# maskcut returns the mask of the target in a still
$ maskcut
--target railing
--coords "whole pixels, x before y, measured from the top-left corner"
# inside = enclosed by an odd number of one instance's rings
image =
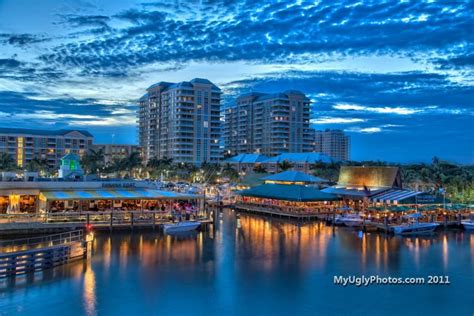
[[[69,245],[62,245],[54,247],[30,250],[0,255],[0,278],[16,276],[17,275],[35,272],[50,268],[67,263],[69,261],[71,248]]]
[[[56,234],[45,236],[41,236],[33,237],[11,240],[6,240],[0,241],[0,249],[2,253],[8,253],[21,250],[33,249],[41,247],[50,247],[63,244],[68,244],[74,242],[83,240],[83,230],[76,230],[72,231]]]
[[[73,259],[80,258],[84,258],[87,254],[87,242],[84,241],[82,229],[65,233],[36,237],[26,238],[13,240],[1,241],[0,246],[3,248],[0,254],[0,278],[9,277],[13,277],[17,275],[35,272],[50,268],[67,263]]]
[[[144,210],[142,211],[107,211],[69,212],[61,212],[33,215],[35,214],[16,214],[0,215],[0,228],[3,224],[10,223],[12,224],[21,223],[25,224],[34,223],[41,225],[57,224],[55,225],[68,224],[90,224],[102,226],[107,226],[111,227],[115,225],[126,224],[126,225],[145,224],[153,225],[168,222],[170,221],[172,214],[168,211],[152,211]],[[196,212],[189,217],[196,220],[209,219],[203,212]]]
[[[332,212],[329,208],[324,208],[322,207],[318,209],[314,207],[312,210],[308,210],[308,208],[297,208],[273,206],[269,205],[268,206],[258,205],[243,203],[238,203],[234,204],[234,208],[255,212],[265,213],[277,215],[288,216],[300,217],[317,216],[327,214]]]

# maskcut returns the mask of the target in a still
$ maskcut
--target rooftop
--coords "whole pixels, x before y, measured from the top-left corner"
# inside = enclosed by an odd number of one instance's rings
[[[148,87],[147,90],[158,87],[162,87],[162,91],[167,91],[165,90],[172,89],[186,87],[193,88],[195,84],[202,84],[211,85],[213,91],[220,92],[221,90],[214,84],[209,80],[208,79],[200,78],[195,78],[190,81],[184,81],[176,83],[166,82],[161,81],[161,82],[156,83]]]
[[[264,155],[260,154],[240,154],[233,157],[227,158],[229,159],[224,160],[224,163],[253,163],[262,162],[268,159],[268,157]]]
[[[338,186],[353,187],[383,188],[402,187],[400,171],[398,167],[377,166],[373,167],[357,166],[341,166],[338,183]]]
[[[306,101],[310,101],[309,100],[303,92],[295,90],[288,90],[283,92],[277,93],[273,93],[271,94],[267,93],[253,92],[241,95],[237,98],[255,97],[254,101],[260,101],[272,99],[283,99],[287,100],[289,99],[289,95],[296,95],[294,94],[300,95],[304,97]]]
[[[87,131],[83,130],[66,129],[54,130],[27,129],[17,128],[0,128],[0,134],[22,134],[26,135],[49,136],[64,136],[68,134],[73,132],[77,132],[82,134],[87,137],[93,137],[93,135]]]
[[[313,187],[302,185],[273,184],[263,184],[249,189],[238,192],[239,195],[253,197],[265,198],[277,200],[292,201],[306,202],[317,201],[333,201],[340,200],[340,198],[333,194],[323,192]]]
[[[292,170],[288,170],[283,172],[275,174],[261,178],[261,179],[265,181],[278,182],[287,182],[308,183],[322,183],[329,182],[328,180],[310,175],[303,172],[296,171]]]
[[[320,162],[327,163],[336,162],[337,160],[331,157],[321,153],[313,152],[308,152],[306,153],[283,153],[277,156],[268,159],[264,163],[279,163],[285,161],[285,160],[291,163],[315,163]]]

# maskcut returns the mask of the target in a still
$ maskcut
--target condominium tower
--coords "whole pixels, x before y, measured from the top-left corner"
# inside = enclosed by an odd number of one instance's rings
[[[255,93],[246,94],[238,97],[235,104],[225,110],[224,137],[225,151],[227,155],[233,155],[247,153],[258,153],[271,156],[287,152],[312,152],[314,138],[309,124],[310,116],[310,101],[302,92],[296,91],[284,91],[286,92],[273,94]]]
[[[5,153],[10,155],[14,160],[17,166],[21,168],[26,168],[30,162],[34,159],[45,161],[50,168],[58,168],[60,164],[60,159],[68,153],[74,153],[80,156],[86,153],[92,145],[93,137],[89,132],[78,130],[42,130],[30,129],[8,128],[0,128],[0,153]]]
[[[196,78],[188,82],[173,83],[165,82],[159,82],[149,87],[146,94],[139,101],[139,141],[145,160],[152,158],[171,158],[175,162],[186,162],[199,164],[205,162],[210,162],[214,163],[219,161],[221,154],[219,146],[220,132],[220,110],[221,90],[209,80]]]
[[[323,131],[316,130],[314,139],[315,149],[316,152],[320,152],[333,158],[339,160],[350,160],[350,136],[346,135],[342,130],[333,130],[327,129]]]

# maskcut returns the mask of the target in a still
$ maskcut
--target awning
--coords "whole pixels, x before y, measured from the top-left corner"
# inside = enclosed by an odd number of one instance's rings
[[[397,189],[390,189],[390,190],[377,194],[371,197],[370,199],[372,202],[389,203],[397,203],[401,201],[415,196],[423,193],[423,192],[407,190]]]
[[[325,188],[321,190],[323,192],[337,195],[345,198],[356,199],[361,199],[366,198],[372,195],[387,191],[387,188],[375,188],[377,189],[372,188],[362,189],[364,188],[357,189],[359,188],[350,188],[338,186],[334,186],[326,188]]]
[[[120,200],[135,199],[179,199],[194,199],[203,198],[201,195],[185,194],[167,191],[163,191],[151,189],[139,189],[127,190],[121,189],[119,190],[67,190],[61,191],[57,190],[51,191],[41,191],[40,196],[46,200],[107,200],[116,199]]]

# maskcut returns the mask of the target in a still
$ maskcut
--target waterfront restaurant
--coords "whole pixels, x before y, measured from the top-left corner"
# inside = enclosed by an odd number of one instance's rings
[[[422,192],[406,190],[402,189],[402,180],[400,171],[398,167],[394,167],[378,166],[374,167],[356,166],[341,166],[339,177],[337,184],[321,191],[337,195],[342,198],[347,206],[351,207],[355,210],[368,207],[372,197],[380,197],[381,199],[390,198],[395,205],[399,199],[412,197]]]
[[[46,214],[71,212],[108,211],[156,211],[160,210],[168,212],[172,210],[175,201],[183,201],[197,203],[204,198],[199,195],[178,193],[153,189],[149,183],[138,181],[119,181],[49,181],[27,182],[0,182],[0,214],[35,214],[39,215]]]
[[[301,172],[292,171],[278,174],[263,178],[264,184],[245,190],[237,192],[238,196],[235,206],[237,209],[252,212],[293,217],[307,217],[316,216],[320,214],[327,214],[333,212],[334,208],[339,206],[338,202],[342,199],[333,194],[322,192],[310,184],[320,183],[323,179],[311,176]]]

